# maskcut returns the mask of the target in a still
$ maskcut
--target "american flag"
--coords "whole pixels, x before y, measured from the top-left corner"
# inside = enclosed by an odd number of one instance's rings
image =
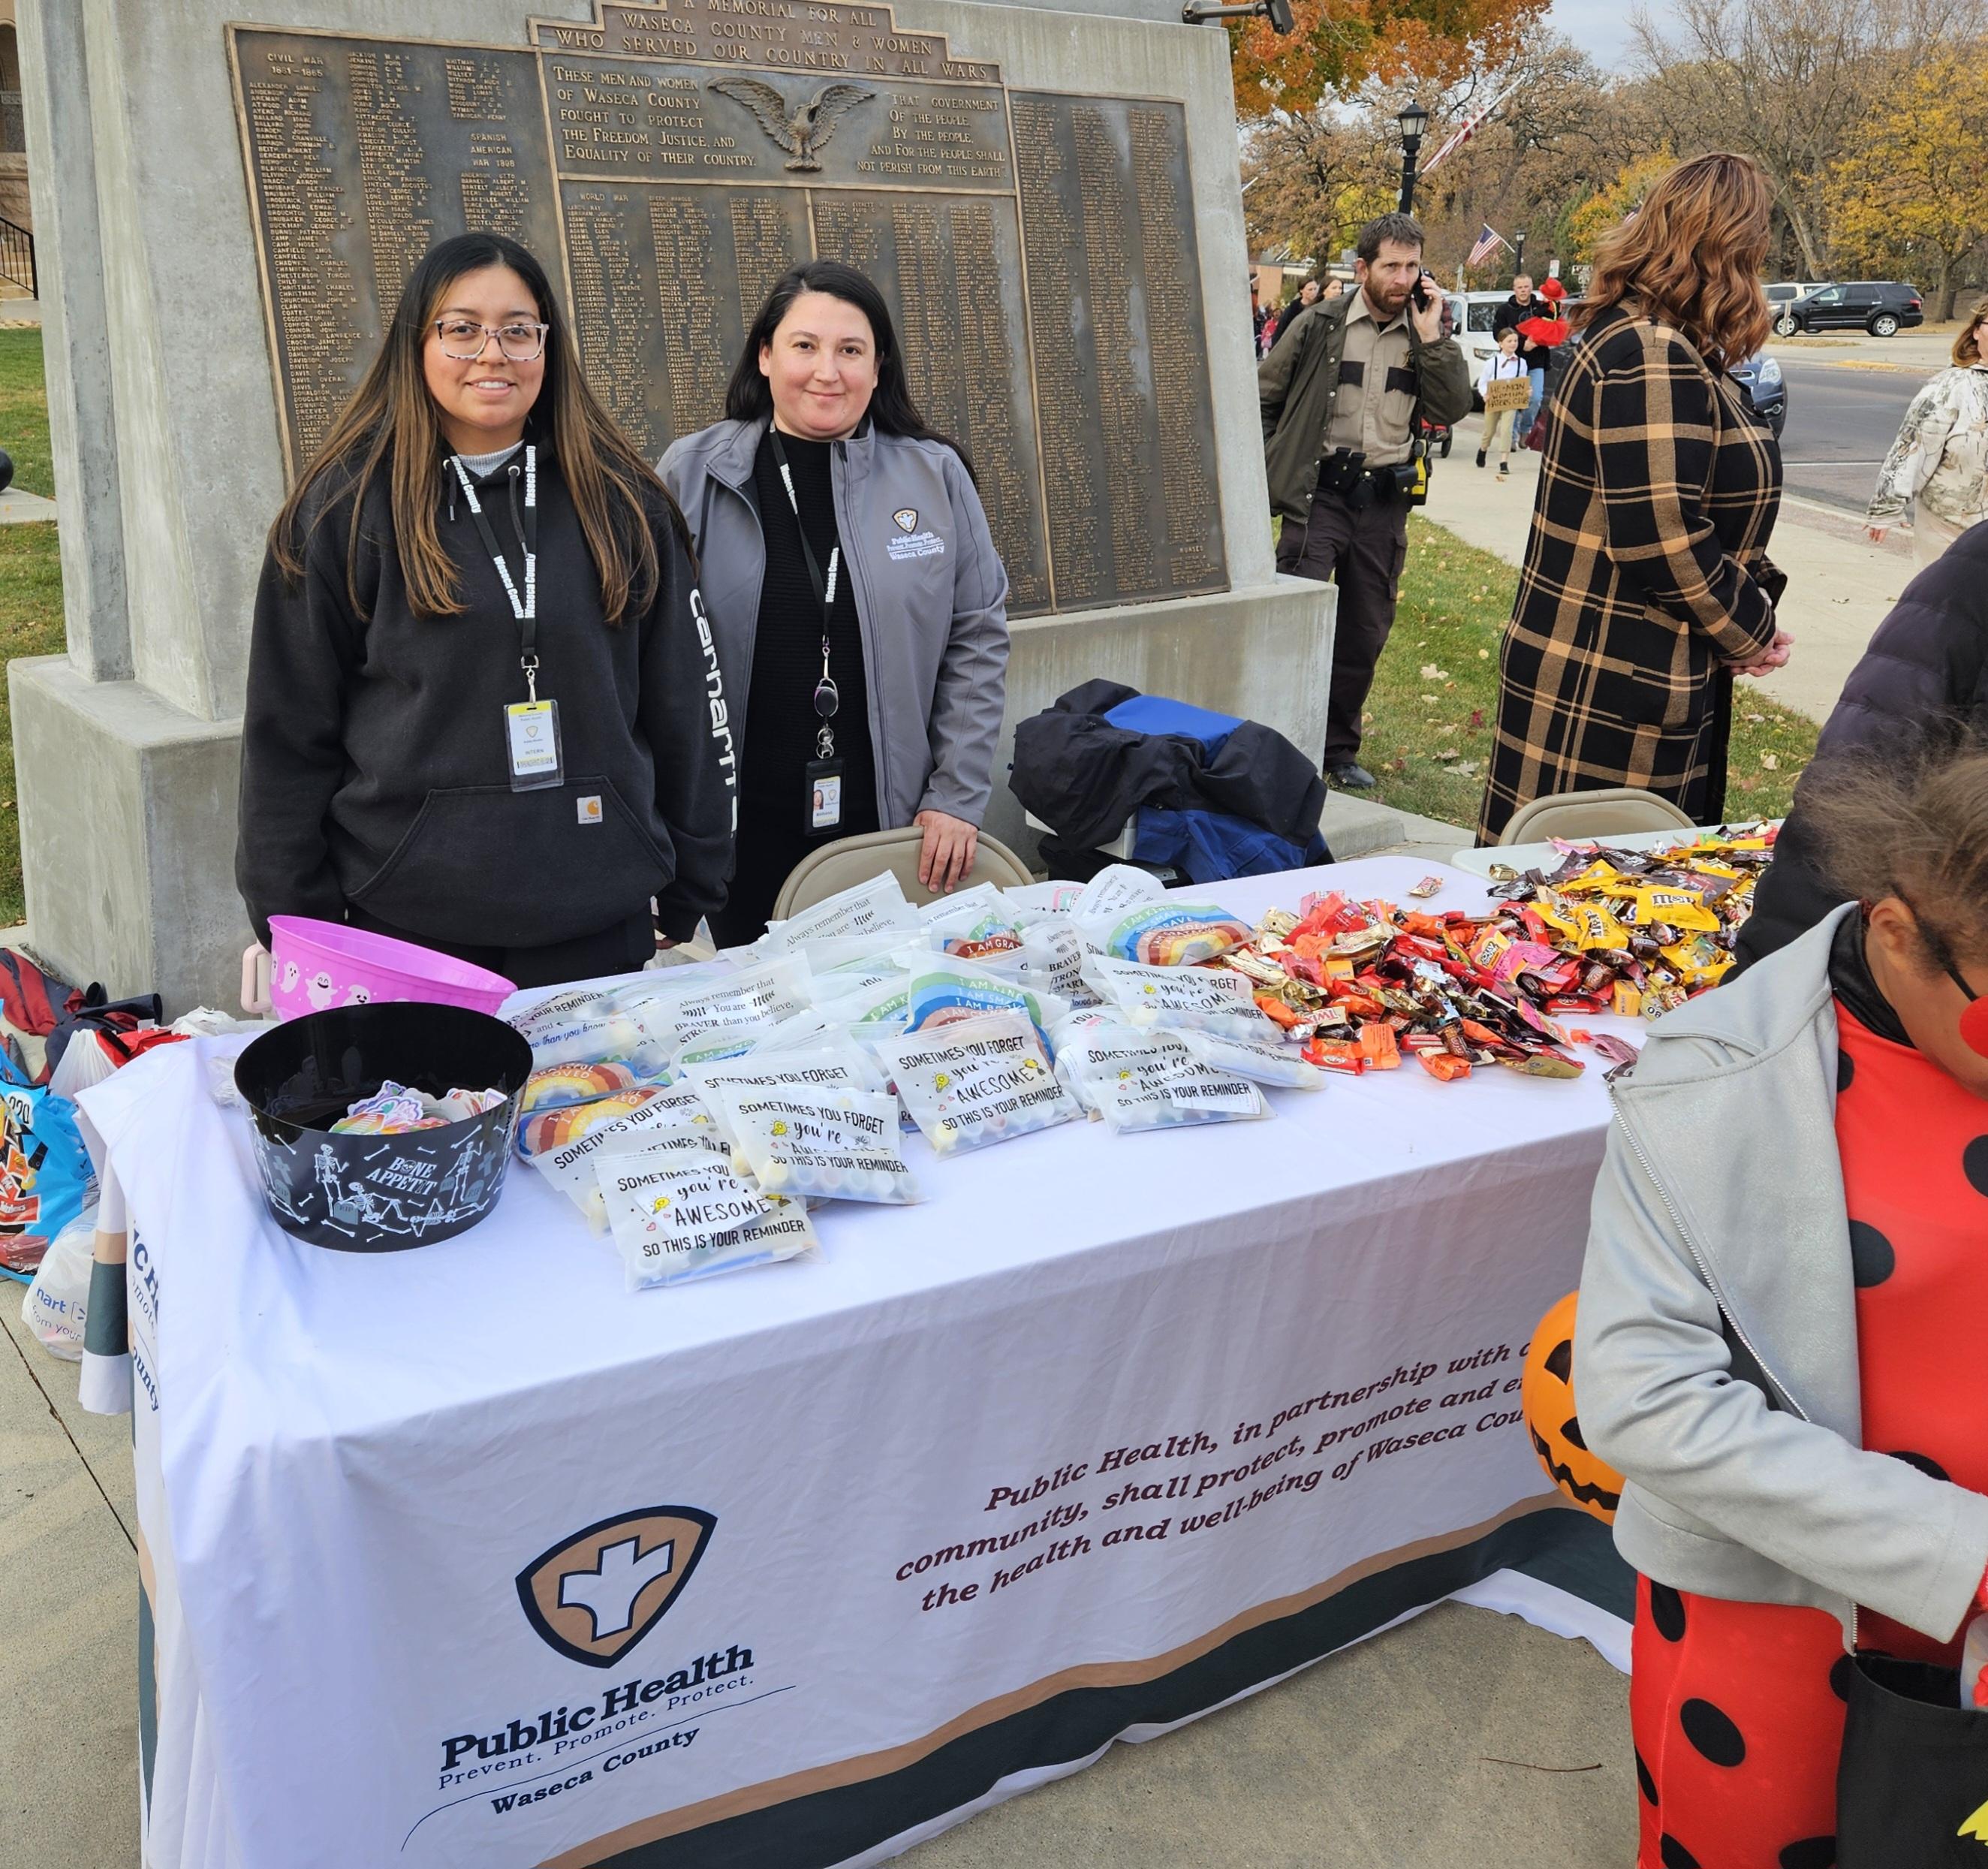
[[[1493,255],[1499,247],[1508,244],[1486,223],[1483,225],[1480,238],[1468,255],[1466,266],[1475,266],[1482,264]]]

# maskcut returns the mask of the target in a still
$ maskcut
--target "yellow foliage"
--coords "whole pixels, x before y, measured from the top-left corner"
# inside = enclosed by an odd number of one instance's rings
[[[1832,167],[1827,188],[1834,245],[1847,259],[1882,263],[1912,249],[1939,256],[1943,264],[1964,256],[1988,229],[1988,166],[1983,161],[1984,136],[1988,136],[1988,69],[1982,47],[1942,52],[1919,65],[1873,108],[1861,127],[1854,154]]]
[[[1638,207],[1655,182],[1675,164],[1675,158],[1665,148],[1626,164],[1610,187],[1593,195],[1572,212],[1567,223],[1574,261],[1579,265],[1591,262],[1597,242]]]

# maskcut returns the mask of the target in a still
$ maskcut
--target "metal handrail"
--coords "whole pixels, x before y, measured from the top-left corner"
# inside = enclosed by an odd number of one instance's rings
[[[38,276],[34,236],[31,231],[0,216],[0,277],[25,289],[30,297],[38,297]]]

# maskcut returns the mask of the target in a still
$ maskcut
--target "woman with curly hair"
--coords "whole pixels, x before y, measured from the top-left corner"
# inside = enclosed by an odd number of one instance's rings
[[[1520,591],[1501,647],[1497,732],[1479,828],[1479,842],[1494,843],[1515,811],[1540,796],[1629,786],[1661,794],[1702,824],[1723,813],[1733,675],[1764,673],[1787,662],[1790,638],[1776,625],[1775,602],[1786,581],[1765,555],[1782,491],[1779,447],[1728,371],[1757,350],[1769,327],[1758,273],[1770,240],[1770,185],[1751,158],[1719,153],[1683,162],[1656,183],[1638,214],[1602,241],[1587,293],[1576,316],[1577,348],[1554,400]]]

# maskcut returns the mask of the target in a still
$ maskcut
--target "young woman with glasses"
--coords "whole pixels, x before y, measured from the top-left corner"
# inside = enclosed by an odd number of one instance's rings
[[[1837,1861],[1840,1752],[1856,1651],[1954,1668],[1963,1625],[1988,1599],[1988,1365],[1980,1342],[1988,1288],[1988,742],[1946,731],[1917,749],[1901,741],[1830,771],[1807,801],[1817,849],[1846,906],[1736,980],[1662,1020],[1613,1092],[1616,1116],[1597,1190],[1577,1316],[1574,1375],[1585,1445],[1625,1476],[1614,1541],[1639,1573],[1630,1705],[1642,1820],[1638,1869],[1824,1869]],[[1906,1848],[1857,1861],[1944,1860]]]
[[[260,938],[274,912],[344,921],[472,960],[526,986],[634,970],[653,957],[658,938],[686,939],[722,899],[733,821],[733,753],[684,520],[636,445],[617,428],[585,383],[558,302],[536,259],[512,240],[478,232],[441,242],[414,267],[377,357],[275,520],[256,602],[245,709],[237,880]]]
[[[1983,350],[1988,337],[1988,296],[1977,300],[1951,350],[1952,367],[1933,377],[1912,399],[1881,472],[1867,516],[1867,530],[1879,543],[1912,504],[1914,564],[1921,569],[1936,560],[1965,530],[1988,518],[1988,357]]]

